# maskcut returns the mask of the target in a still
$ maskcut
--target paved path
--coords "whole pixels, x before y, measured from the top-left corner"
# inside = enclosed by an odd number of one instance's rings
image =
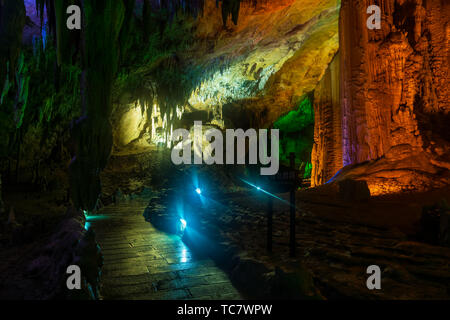
[[[104,257],[101,291],[102,299],[137,299],[141,300],[172,299],[241,299],[240,295],[230,282],[226,274],[210,259],[196,256],[181,240],[179,236],[166,234],[157,230],[149,223],[144,220],[143,213],[148,202],[144,201],[133,200],[133,201],[103,208],[98,215],[90,218],[90,225],[96,233],[98,243],[102,249]]]

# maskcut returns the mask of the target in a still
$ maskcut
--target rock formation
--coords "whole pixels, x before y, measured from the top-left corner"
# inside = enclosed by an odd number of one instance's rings
[[[70,164],[69,173],[71,197],[76,207],[86,210],[93,210],[101,193],[100,172],[106,167],[113,143],[112,127],[109,119],[112,111],[111,93],[118,66],[119,56],[119,36],[125,13],[125,6],[122,1],[112,2],[101,1],[95,4],[87,2],[83,3],[85,15],[86,25],[82,30],[81,42],[84,49],[82,54],[83,68],[81,79],[82,104],[83,114],[74,124],[71,132],[75,147],[74,156]],[[103,40],[99,41],[99,34],[103,34]],[[98,57],[102,57],[99,61]]]
[[[5,94],[4,89],[8,88],[8,86],[15,85],[15,74],[22,44],[22,35],[25,22],[25,7],[23,2],[11,0],[6,1],[1,1],[0,6],[0,86],[2,95]],[[5,81],[11,82],[5,86]]]
[[[172,125],[187,127],[194,118],[222,127],[259,128],[272,126],[282,116],[297,108],[304,96],[313,92],[315,117],[312,181],[313,186],[327,182],[341,169],[335,180],[366,178],[372,194],[433,188],[449,183],[449,92],[448,47],[450,36],[449,5],[440,0],[383,0],[378,3],[381,9],[381,30],[369,30],[366,25],[369,0],[301,0],[241,1],[238,14],[229,1],[199,0],[194,2],[182,1],[177,5],[189,3],[189,12],[202,14],[172,16],[178,7],[174,7],[169,16],[162,15],[157,19],[167,20],[153,35],[158,33],[174,21],[174,30],[163,31],[163,40],[152,43],[148,56],[162,56],[156,60],[133,61],[129,43],[125,43],[125,33],[139,30],[101,25],[90,33],[84,30],[79,42],[90,46],[90,52],[80,51],[84,65],[80,66],[82,101],[65,101],[66,109],[79,109],[79,102],[84,108],[81,119],[74,126],[70,173],[72,197],[79,208],[93,209],[100,192],[99,172],[105,167],[112,144],[115,150],[131,146],[135,149],[157,142],[166,141]],[[20,161],[29,168],[27,176],[32,177],[32,163],[50,158],[54,146],[67,140],[52,137],[30,119],[45,117],[49,110],[56,109],[52,99],[31,98],[35,100],[29,108],[29,124],[22,133],[23,149],[32,150],[21,156]],[[146,8],[142,17],[136,12],[133,16],[133,6],[127,1],[128,6],[116,9],[119,19],[103,16],[104,20],[126,21],[146,19]],[[113,32],[107,50],[95,39],[101,27]],[[62,59],[70,62],[76,55],[61,44],[57,47]],[[122,79],[114,83],[116,67],[110,69],[109,65],[122,65],[127,58],[125,72],[119,73]],[[30,39],[40,34],[40,28],[27,26],[23,39]],[[165,105],[159,105],[158,118],[152,110],[153,100],[165,100]],[[184,118],[178,123],[170,123],[178,112],[178,107],[183,108]],[[61,111],[64,127],[75,112]],[[34,1],[26,0],[27,15],[35,11]],[[91,63],[101,52],[109,52],[100,63]],[[180,76],[187,66],[200,70],[200,75],[187,72]],[[49,147],[43,148],[37,140],[52,140]],[[177,43],[187,37],[190,42],[184,47]],[[138,73],[140,77],[127,77],[128,73]],[[5,142],[12,135],[3,134]],[[167,5],[169,1],[152,2]],[[76,71],[72,77],[79,83]],[[23,7],[17,12],[23,17]],[[38,17],[31,17],[31,21],[39,21]],[[110,115],[113,129],[107,119]],[[18,56],[15,49],[11,56]],[[123,89],[133,87],[134,91]]]
[[[337,180],[350,177],[367,179],[372,194],[410,190],[423,190],[448,184],[450,164],[448,124],[450,107],[449,69],[450,5],[438,0],[431,0],[424,3],[420,0],[401,1],[385,0],[379,3],[381,10],[381,29],[369,30],[366,26],[366,21],[369,16],[365,11],[372,2],[364,0],[342,0],[340,16],[340,104],[329,98],[325,108],[321,108],[323,97],[329,95],[330,89],[336,87],[327,77],[332,77],[333,63],[317,88],[316,96],[320,98],[316,103],[317,116],[316,121],[314,185],[325,182],[336,173],[336,164],[353,165],[369,161],[361,166],[345,168],[336,178]]]
[[[58,227],[56,232],[52,235],[45,247],[35,253],[37,257],[28,265],[27,276],[41,286],[37,286],[36,292],[29,292],[27,299],[36,299],[37,297],[32,295],[38,295],[39,299],[99,299],[99,291],[100,271],[103,264],[103,258],[100,249],[95,240],[95,235],[91,229],[85,230],[85,218],[82,211],[69,208],[65,218]],[[82,276],[81,283],[81,290],[68,291],[66,282],[67,280],[67,267],[71,265],[76,265],[80,267]]]
[[[311,182],[313,186],[325,183],[343,166],[342,159],[342,111],[340,106],[339,91],[340,64],[339,63],[340,58],[339,53],[333,59],[324,75],[316,87],[314,93],[314,113],[315,117],[314,134],[314,143],[311,157],[311,161],[313,168],[311,175]]]
[[[220,11],[215,8],[213,1],[206,1],[204,16],[198,20],[195,31],[196,48],[191,55],[191,59],[207,71],[205,79],[192,94],[189,103],[197,109],[208,108],[212,106],[224,106],[224,117],[229,118],[234,126],[240,127],[239,120],[246,118],[248,124],[255,128],[269,126],[282,115],[290,111],[299,103],[302,96],[312,91],[323,74],[338,48],[338,24],[339,2],[335,0],[324,1],[319,4],[315,1],[273,0],[275,1],[255,1],[256,5],[248,2],[242,2],[237,25],[228,23],[228,29],[224,30],[221,24]],[[241,118],[242,113],[247,116]]]

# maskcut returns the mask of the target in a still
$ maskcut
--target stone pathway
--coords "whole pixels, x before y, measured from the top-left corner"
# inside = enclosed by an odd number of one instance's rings
[[[144,220],[143,213],[148,202],[141,200],[135,200],[128,202],[109,206],[102,209],[97,216],[93,216],[89,220],[90,227],[94,228],[98,242],[102,250],[104,257],[101,291],[102,299],[152,300],[169,299],[241,299],[241,296],[231,283],[227,275],[210,259],[204,257],[196,256],[181,240],[179,236],[167,234],[157,230],[149,223]]]

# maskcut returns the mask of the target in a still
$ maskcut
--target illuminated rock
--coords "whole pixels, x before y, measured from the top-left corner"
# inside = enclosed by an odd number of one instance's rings
[[[329,66],[325,74],[315,89],[314,94],[314,114],[315,118],[314,131],[314,143],[311,158],[313,167],[311,175],[311,182],[312,186],[323,184],[336,174],[337,171],[342,168],[343,164],[342,155],[342,111],[339,96],[339,82],[340,72],[339,63],[340,57],[338,53]]]
[[[229,23],[227,31],[222,28],[221,11],[216,9],[213,1],[206,1],[205,12],[196,25],[196,38],[199,42],[198,49],[194,51],[193,60],[204,67],[206,76],[200,87],[193,91],[189,103],[197,109],[232,104],[231,109],[244,109],[248,111],[252,124],[256,127],[268,126],[283,114],[291,110],[305,93],[311,92],[323,74],[338,48],[338,23],[339,1],[333,0],[324,1],[319,4],[315,1],[276,0],[276,1],[258,1],[256,7],[246,2],[242,3],[237,26]]]
[[[122,109],[123,113],[116,114],[113,116],[116,120],[114,134],[114,145],[119,148],[126,146],[132,142],[138,140],[142,140],[140,144],[145,144],[145,139],[142,139],[146,133],[151,130],[151,126],[148,121],[149,117],[148,118],[147,108],[139,103],[130,105],[126,108]]]
[[[438,0],[432,0],[424,3],[420,0],[403,1],[383,0],[379,3],[382,15],[381,30],[369,30],[366,26],[366,9],[371,2],[363,0],[342,0],[340,16],[340,104],[332,98],[337,79],[333,75],[333,66],[316,89],[315,96],[319,98],[315,105],[317,112],[316,123],[315,150],[313,154],[313,184],[323,183],[333,176],[341,164],[345,166],[368,162],[362,165],[346,167],[333,179],[338,181],[348,178],[366,179],[372,195],[405,191],[417,191],[449,185],[450,139],[448,127],[450,106],[449,68],[448,64],[450,31],[450,5]]]

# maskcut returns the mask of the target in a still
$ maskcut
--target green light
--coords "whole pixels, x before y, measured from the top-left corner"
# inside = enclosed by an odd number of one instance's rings
[[[312,101],[312,97],[307,95],[301,99],[301,101],[297,108],[282,116],[274,123],[274,128],[279,129],[280,131],[280,161],[286,165],[289,165],[289,156],[292,151],[296,154],[296,167],[304,166],[305,170],[304,177],[306,178],[310,177],[312,168],[311,161],[311,155],[314,139],[314,110]]]

